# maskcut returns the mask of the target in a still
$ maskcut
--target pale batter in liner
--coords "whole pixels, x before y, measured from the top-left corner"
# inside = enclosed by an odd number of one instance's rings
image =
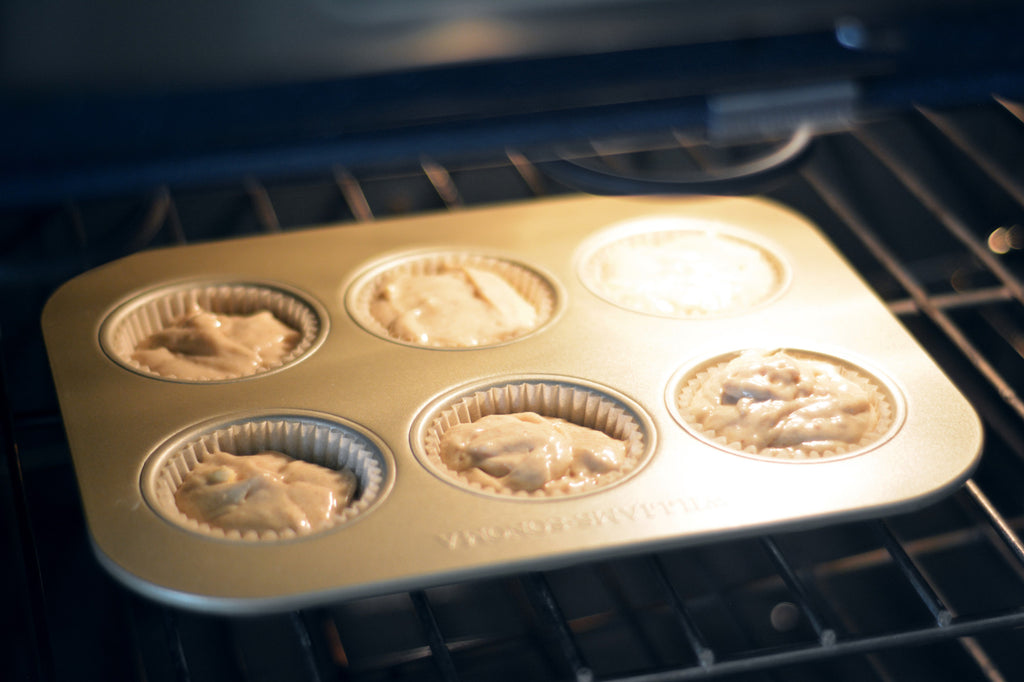
[[[101,331],[101,342],[108,355],[125,366],[150,376],[181,381],[216,381],[256,375],[294,362],[310,350],[322,331],[321,317],[309,304],[295,296],[273,287],[256,284],[197,284],[168,286],[165,290],[156,290],[124,305],[105,322]]]
[[[537,323],[538,313],[510,284],[494,273],[472,267],[454,266],[429,274],[398,277],[382,286],[371,303],[371,313],[393,338],[426,346],[457,347],[487,345],[519,336],[533,329]]]
[[[740,313],[762,304],[776,295],[786,283],[786,269],[775,255],[759,245],[711,225],[704,225],[698,221],[648,218],[635,223],[632,230],[611,228],[611,234],[625,233],[596,247],[583,261],[580,268],[581,279],[594,293],[612,303],[637,312],[673,318],[701,318]]]
[[[212,429],[153,459],[143,477],[143,491],[148,501],[162,516],[184,528],[212,537],[249,541],[268,541],[296,538],[329,530],[356,518],[380,500],[385,490],[388,465],[382,452],[362,434],[331,422],[277,417],[255,419]],[[203,499],[181,508],[178,497],[183,487],[200,488]],[[306,485],[333,488],[337,503],[329,509],[321,505],[325,496]],[[228,518],[209,518],[195,511],[201,507],[231,513]],[[232,508],[246,497],[261,503],[248,511]],[[243,479],[266,478],[246,485]]]
[[[142,340],[130,357],[144,367],[160,375],[190,380],[223,379],[249,375],[281,364],[282,360],[296,347],[302,335],[280,321],[267,310],[249,315],[216,314],[196,307],[163,328]]]
[[[838,456],[868,447],[882,439],[893,425],[894,407],[882,386],[868,373],[837,359],[798,350],[771,350],[751,349],[705,368],[684,379],[676,396],[676,406],[682,419],[694,430],[713,442],[743,453],[778,459],[820,459]]]
[[[549,485],[558,486],[561,479],[567,477],[580,487],[597,486],[602,475],[620,470],[625,461],[625,442],[612,438],[604,433],[561,420],[526,412],[511,414],[492,414],[467,424],[459,424],[447,430],[441,441],[440,456],[447,466],[473,481],[485,486],[512,490],[536,491]]]
[[[366,329],[380,336],[412,345],[433,348],[477,348],[508,342],[530,333],[547,322],[554,313],[555,295],[553,287],[542,277],[530,269],[502,259],[468,252],[441,252],[401,258],[374,271],[357,282],[349,293],[346,302],[351,314]]]
[[[209,454],[191,470],[175,493],[175,501],[179,509],[191,519],[228,531],[264,533],[293,531],[301,534],[318,531],[330,526],[335,515],[357,496],[358,482],[354,474],[346,469],[336,470],[289,457],[279,452],[265,451],[243,457],[217,451]]]
[[[600,490],[626,479],[643,465],[652,448],[646,425],[630,410],[616,400],[588,388],[561,383],[523,382],[484,388],[450,400],[425,425],[418,455],[442,477],[469,489],[494,495],[533,499],[557,498]],[[453,429],[469,427],[490,416],[504,417],[534,413],[519,419],[535,422],[542,420],[563,420],[568,423],[568,437],[583,435],[586,440],[596,437],[597,441],[583,447],[563,475],[551,479],[538,487],[509,482],[502,476],[491,475],[477,467],[451,466],[452,458],[443,452],[445,436]],[[611,455],[601,450],[610,442],[623,444],[621,454]],[[526,479],[544,469],[542,465],[525,469]]]

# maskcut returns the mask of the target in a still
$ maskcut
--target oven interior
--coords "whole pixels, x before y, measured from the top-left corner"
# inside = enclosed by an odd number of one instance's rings
[[[55,156],[1,175],[4,201],[0,211],[3,468],[0,474],[0,575],[5,679],[204,680],[670,680],[717,678],[744,680],[1011,680],[1024,678],[1020,647],[1024,622],[1024,547],[1019,538],[1024,509],[1024,206],[1024,102],[1012,87],[1006,94],[952,97],[940,104],[904,105],[841,123],[833,116],[804,149],[740,182],[719,182],[735,169],[785,148],[785,140],[711,140],[682,125],[625,137],[613,134],[624,118],[602,117],[603,138],[540,153],[529,143],[549,134],[543,126],[515,128],[523,148],[494,144],[504,129],[495,124],[483,138],[451,132],[464,145],[455,153],[428,154],[435,131],[418,138],[424,144],[373,154],[349,141],[335,154],[273,165],[237,163],[240,153],[149,164],[112,153],[116,166],[150,172],[102,174]],[[944,500],[910,513],[477,581],[464,582],[257,617],[210,616],[160,605],[123,589],[96,562],[89,541],[39,327],[40,309],[55,288],[76,274],[137,250],[340,223],[359,227],[378,218],[509,202],[589,190],[602,193],[637,191],[758,193],[790,206],[816,223],[973,404],[985,425],[981,465],[965,486]]]

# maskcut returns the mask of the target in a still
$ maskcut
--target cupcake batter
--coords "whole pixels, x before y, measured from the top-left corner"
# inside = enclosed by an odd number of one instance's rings
[[[237,456],[219,451],[210,454],[192,470],[175,493],[176,505],[186,516],[226,531],[255,532],[292,530],[301,533],[316,531],[327,526],[337,511],[345,508],[354,498],[358,486],[355,474],[348,470],[336,470],[293,458],[278,452],[269,451],[249,456]]]
[[[160,375],[192,380],[207,379],[220,379],[249,375],[259,370],[275,366],[297,345],[300,339],[299,332],[282,323],[268,311],[261,311],[248,316],[217,314],[196,308],[168,326],[144,339],[137,346],[131,358],[139,364]]]
[[[621,306],[645,313],[678,317],[694,317],[735,312],[746,309],[770,296],[778,288],[780,276],[776,264],[758,247],[729,237],[703,232],[678,231],[653,234],[650,240],[626,239],[610,244],[595,254],[593,280],[598,293]]]
[[[559,419],[544,417],[532,412],[510,414],[496,414],[483,417],[471,423],[459,424],[448,430],[441,440],[440,458],[452,469],[466,474],[470,480],[501,488],[530,491],[541,489],[552,482],[569,476],[577,488],[597,481],[601,475],[620,469],[625,461],[625,442],[611,437],[602,432]]]
[[[868,388],[844,376],[836,366],[826,361],[794,357],[782,351],[746,351],[714,374],[695,396],[689,407],[703,428],[745,448],[753,445],[761,454],[777,454],[795,450],[823,452],[844,450],[859,443],[879,423],[878,396]]]
[[[538,322],[538,312],[509,283],[496,273],[471,267],[451,267],[434,274],[420,274],[397,278],[383,286],[371,303],[370,314],[395,338],[420,345],[438,347],[467,347],[499,342],[515,337],[534,328]]]

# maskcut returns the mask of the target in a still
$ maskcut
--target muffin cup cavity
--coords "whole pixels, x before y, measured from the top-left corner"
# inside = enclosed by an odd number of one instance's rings
[[[830,354],[810,350],[789,348],[774,348],[762,350],[780,351],[793,358],[827,363],[836,370],[841,378],[859,388],[875,411],[876,418],[856,442],[840,443],[830,448],[809,443],[786,446],[764,447],[734,439],[703,423],[698,414],[697,403],[705,399],[701,396],[720,394],[723,382],[728,379],[727,368],[731,362],[742,355],[747,349],[730,352],[685,367],[676,372],[666,391],[666,403],[675,420],[685,429],[696,437],[729,452],[757,459],[788,462],[821,462],[841,459],[862,454],[876,448],[892,438],[901,426],[906,414],[902,397],[898,388],[877,371],[867,369],[861,364]]]
[[[766,304],[780,296],[788,285],[791,271],[775,249],[763,244],[753,235],[727,225],[708,221],[667,217],[646,217],[610,227],[593,237],[581,247],[577,261],[578,276],[586,288],[605,301],[630,311],[655,316],[682,319],[703,319],[741,314]]]
[[[413,452],[426,467],[444,480],[472,491],[504,498],[537,500],[562,498],[604,490],[629,478],[640,470],[654,450],[654,431],[649,420],[636,405],[623,396],[617,396],[608,389],[570,379],[524,378],[467,387],[438,400],[421,413],[411,436]],[[533,412],[545,417],[558,418],[602,432],[626,443],[624,464],[620,469],[603,473],[593,481],[568,474],[535,491],[511,490],[498,483],[482,482],[449,467],[441,458],[441,443],[447,431],[457,425],[471,423],[489,415],[522,413]]]
[[[447,250],[398,256],[371,266],[362,272],[346,290],[345,305],[350,315],[359,325],[372,334],[401,344],[432,349],[453,349],[460,350],[492,347],[514,341],[535,332],[551,321],[557,310],[559,295],[551,279],[530,267],[499,256],[467,251],[451,251]],[[478,344],[440,343],[420,343],[397,336],[372,313],[372,304],[386,286],[407,277],[436,275],[457,268],[473,268],[497,275],[536,311],[536,321],[532,327]]]
[[[144,497],[159,515],[182,528],[210,537],[247,542],[286,540],[322,534],[356,519],[376,505],[385,495],[393,477],[390,456],[378,439],[357,426],[332,418],[309,415],[271,415],[260,417],[248,417],[214,423],[189,432],[167,443],[150,457],[143,471],[142,488]],[[293,458],[336,470],[349,469],[358,479],[358,489],[351,503],[336,512],[327,526],[311,532],[302,530],[228,531],[186,516],[178,507],[174,495],[188,474],[211,453],[217,450],[240,456],[275,450]]]
[[[105,320],[100,330],[100,343],[107,355],[121,365],[138,373],[160,379],[193,383],[226,381],[259,375],[292,364],[313,350],[326,335],[327,311],[298,293],[276,284],[215,282],[200,282],[179,284],[160,288],[139,296],[122,305]],[[150,336],[167,328],[197,308],[211,313],[225,315],[249,315],[268,310],[277,320],[300,333],[296,345],[278,360],[237,375],[184,378],[168,373],[159,373],[142,364],[132,357],[139,344]]]

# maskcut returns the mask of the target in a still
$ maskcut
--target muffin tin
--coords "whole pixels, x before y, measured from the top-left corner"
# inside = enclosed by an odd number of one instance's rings
[[[100,561],[122,582],[152,598],[187,608],[218,613],[258,613],[473,578],[912,509],[953,490],[971,473],[981,449],[981,426],[970,405],[808,220],[766,200],[753,198],[625,199],[570,197],[181,247],[136,254],[76,277],[55,293],[43,311],[43,329],[92,541]],[[784,348],[832,358],[877,380],[893,410],[883,436],[868,446],[821,459],[773,460],[731,450],[689,429],[675,401],[681,384],[693,371],[748,348]],[[170,488],[195,459],[195,443],[226,432],[241,435],[246,447],[273,443],[292,456],[357,467],[366,495],[324,532],[284,537],[242,537],[213,533],[179,518],[167,501]],[[279,367],[247,377],[209,382],[157,378],[123,360],[113,331],[138,309],[171,293],[237,287],[281,293],[307,322],[302,348]],[[439,350],[386,339],[356,308],[360,287],[391,265],[441,253],[506,262],[524,270],[546,308],[540,326],[521,337],[484,347]],[[770,292],[751,297],[751,305],[708,316],[668,316],[630,309],[594,293],[587,259],[604,244],[655,223],[741,239],[770,255],[779,275]],[[605,485],[544,495],[510,494],[469,484],[443,469],[434,445],[446,422],[524,407],[600,429],[629,441],[629,465]]]

